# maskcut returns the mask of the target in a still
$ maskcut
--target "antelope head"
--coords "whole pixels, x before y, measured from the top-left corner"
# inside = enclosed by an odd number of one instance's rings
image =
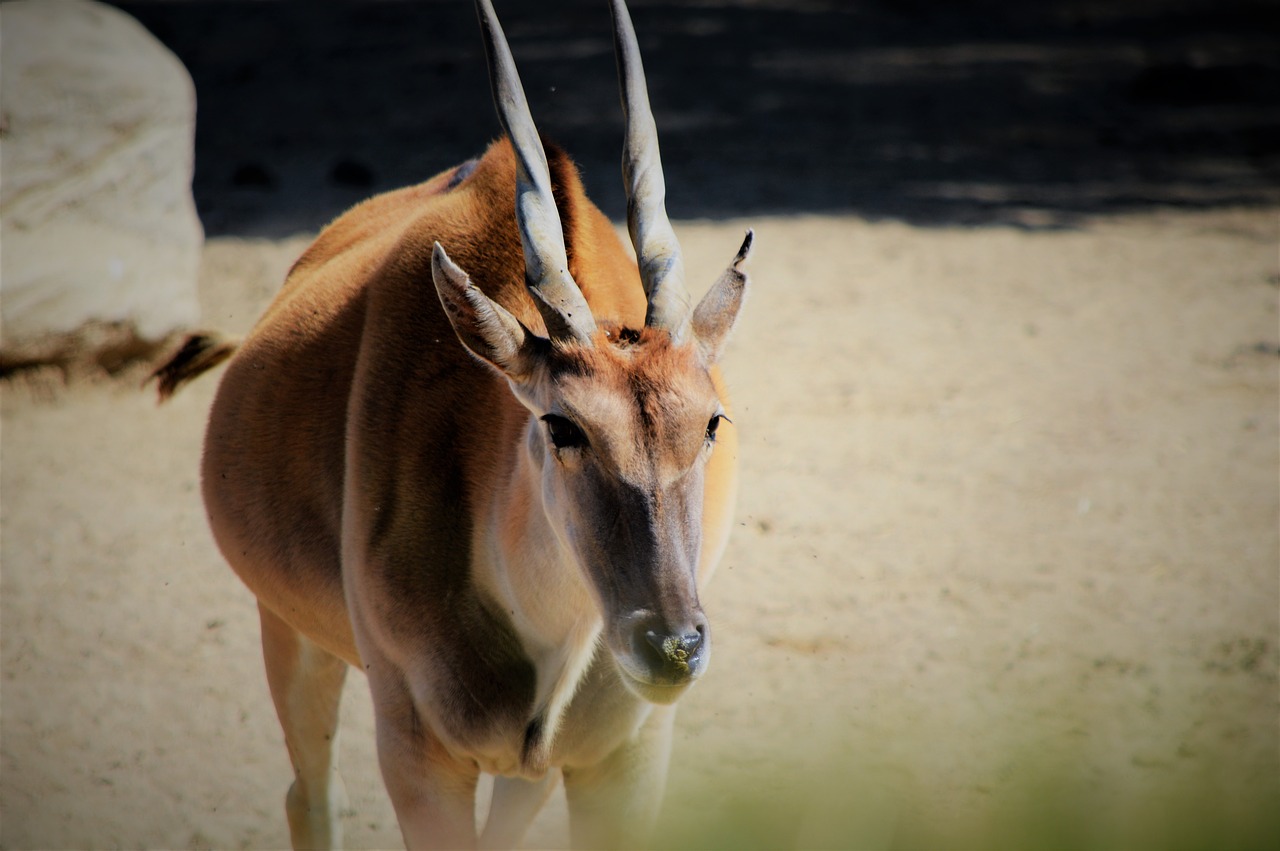
[[[436,290],[460,340],[473,354],[505,376],[515,396],[530,412],[524,451],[540,479],[540,498],[550,526],[601,610],[603,640],[629,689],[647,701],[670,703],[705,670],[710,654],[710,627],[698,600],[697,573],[701,544],[705,470],[726,415],[710,375],[743,302],[747,279],[741,268],[753,242],[750,231],[731,264],[693,309],[685,286],[680,249],[665,211],[665,190],[655,130],[633,28],[623,0],[613,0],[614,31],[626,128],[622,170],[628,198],[628,224],[648,302],[644,329],[599,325],[569,271],[562,227],[553,198],[545,153],[533,124],[511,54],[489,0],[477,0],[495,102],[517,160],[516,217],[524,251],[526,286],[547,328],[542,337],[480,291],[437,243],[432,258]]]

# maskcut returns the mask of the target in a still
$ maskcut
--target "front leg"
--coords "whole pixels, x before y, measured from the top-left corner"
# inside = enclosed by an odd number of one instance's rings
[[[583,768],[565,768],[563,774],[570,817],[571,842],[574,848],[611,848],[646,847],[662,802],[668,766],[675,713],[675,706],[656,706],[634,736],[626,741],[598,764]]]
[[[541,780],[527,780],[515,777],[495,776],[492,798],[488,816],[480,840],[480,847],[484,849],[504,849],[517,847],[531,823],[554,790],[559,779],[559,772],[551,770]]]
[[[378,758],[385,785],[397,816],[407,849],[467,849],[476,847],[475,796],[478,770],[476,766],[451,754],[423,722],[400,676],[377,676],[376,665],[370,667],[370,684],[373,691]]]

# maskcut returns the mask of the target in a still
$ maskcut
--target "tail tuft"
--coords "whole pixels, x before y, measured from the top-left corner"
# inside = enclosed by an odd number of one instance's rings
[[[212,332],[203,332],[188,336],[179,349],[160,366],[155,369],[144,382],[144,386],[154,380],[158,382],[158,402],[163,403],[185,384],[229,358],[239,346],[241,340]]]

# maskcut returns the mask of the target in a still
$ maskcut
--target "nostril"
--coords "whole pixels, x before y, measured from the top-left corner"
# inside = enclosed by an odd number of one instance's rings
[[[701,646],[703,639],[703,627],[697,626],[694,632],[686,633],[682,638],[682,642],[685,650],[691,658]]]
[[[670,634],[652,629],[644,630],[645,641],[655,653],[658,661],[686,668],[703,642],[703,630],[700,625],[694,631],[681,634]]]

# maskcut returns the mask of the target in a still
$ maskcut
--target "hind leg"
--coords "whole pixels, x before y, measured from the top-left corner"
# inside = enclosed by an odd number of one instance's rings
[[[324,849],[340,847],[342,843],[341,812],[347,801],[344,787],[338,774],[336,744],[340,701],[348,665],[316,645],[260,604],[263,649],[268,681],[296,777],[285,800],[293,848],[298,849]]]

